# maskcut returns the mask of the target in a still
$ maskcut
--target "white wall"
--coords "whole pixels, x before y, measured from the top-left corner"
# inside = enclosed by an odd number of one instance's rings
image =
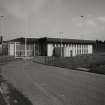
[[[83,45],[78,44],[78,49],[77,47],[77,43],[76,45],[72,44],[67,45],[65,47],[65,44],[63,50],[64,48],[64,57],[68,57],[72,55],[73,56],[79,55],[80,54],[92,54],[93,52],[93,47],[90,43],[90,45],[85,45],[81,44]],[[47,52],[47,56],[53,56],[53,51],[55,46],[54,45],[52,44],[48,44],[47,48],[48,48]],[[84,53],[84,49],[86,51],[86,49],[89,51]],[[77,48],[79,51],[77,55]],[[58,47],[59,47],[59,43],[58,45],[55,45]],[[72,54],[70,54],[71,52],[72,50]],[[81,49],[81,53],[80,52]],[[83,50],[83,51],[82,52],[82,50]]]
[[[64,47],[64,57],[69,57],[69,47]]]
[[[78,48],[76,43],[76,45],[74,44],[70,44],[70,45],[65,47],[64,45],[64,56],[67,57],[72,56],[70,55],[74,56],[82,54],[92,54],[93,52],[93,47],[90,43],[90,45],[85,45],[81,44],[83,45],[78,44]],[[77,52],[78,49],[78,54]],[[81,51],[80,52],[80,50],[81,50]],[[70,54],[71,53],[73,54]]]
[[[53,44],[48,44],[47,47],[47,56],[53,56],[53,51],[54,49]]]
[[[75,51],[75,45],[72,45],[72,48],[73,56],[76,56]]]
[[[88,54],[92,54],[93,52],[93,46],[92,45],[88,45]]]
[[[9,46],[9,47],[8,51],[10,56],[14,56],[15,55],[14,50],[14,43],[10,43]]]

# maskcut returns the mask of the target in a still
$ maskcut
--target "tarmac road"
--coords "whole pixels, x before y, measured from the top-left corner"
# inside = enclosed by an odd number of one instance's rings
[[[105,105],[105,75],[102,75],[96,74],[80,71],[72,70],[61,68],[43,65],[41,64],[35,63],[28,61],[22,61],[18,62],[13,62],[2,67],[3,74],[8,81],[10,82],[27,96],[32,101],[33,105]]]

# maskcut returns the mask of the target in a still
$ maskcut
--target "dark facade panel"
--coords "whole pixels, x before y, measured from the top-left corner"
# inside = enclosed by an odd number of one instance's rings
[[[100,41],[96,41],[96,42],[93,46],[94,53],[100,53],[105,52],[105,42]]]
[[[39,44],[39,51],[40,53],[39,52],[40,56],[47,56],[47,39],[45,38],[40,38],[38,42]]]
[[[3,37],[1,36],[0,36],[0,43],[1,45],[3,41]]]

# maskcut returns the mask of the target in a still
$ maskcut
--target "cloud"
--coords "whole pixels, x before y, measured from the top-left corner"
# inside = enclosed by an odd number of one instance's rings
[[[86,25],[88,25],[94,27],[96,26],[96,22],[92,20],[87,20],[85,21]]]
[[[105,22],[105,16],[101,17],[98,17],[95,19],[103,22]]]
[[[39,13],[38,12],[42,7],[43,9],[43,7],[45,4],[47,0],[24,0],[26,1],[22,0],[9,0],[11,1],[6,0],[4,3],[4,7],[7,12],[13,16],[14,16],[18,18],[23,18],[23,19],[27,17],[31,14],[35,13]]]
[[[88,20],[78,21],[76,24],[76,26],[81,27],[87,26],[88,27],[96,27],[97,25],[96,21],[89,19]]]
[[[76,26],[81,27],[85,24],[83,23],[77,23]]]

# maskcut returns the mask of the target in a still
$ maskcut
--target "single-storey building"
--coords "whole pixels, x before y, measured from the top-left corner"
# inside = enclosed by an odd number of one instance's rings
[[[22,38],[18,38],[11,40],[7,41],[8,45],[8,55],[11,56],[19,57],[23,57],[28,56],[26,57],[33,56],[60,56],[67,57],[79,55],[84,54],[91,54],[95,51],[93,51],[93,46],[95,42],[96,41],[88,40],[83,40],[71,39],[67,39],[53,38],[49,38],[45,37],[41,38],[26,38],[20,37]]]

